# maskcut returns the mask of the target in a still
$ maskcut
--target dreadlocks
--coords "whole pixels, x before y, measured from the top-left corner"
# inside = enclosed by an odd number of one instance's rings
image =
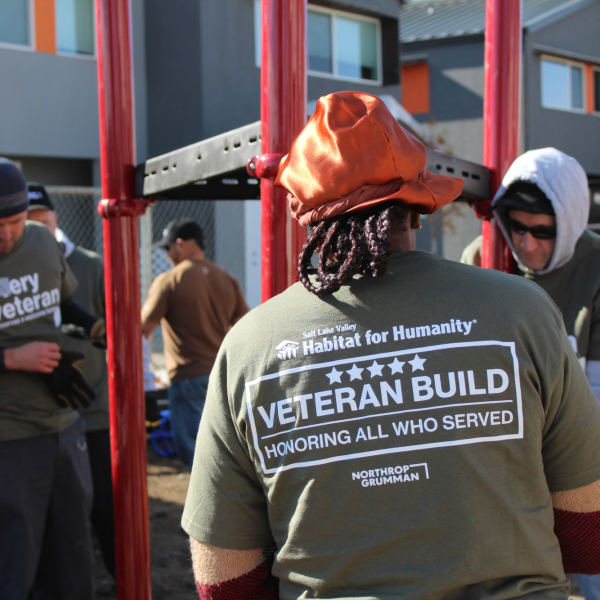
[[[378,277],[384,274],[390,252],[390,230],[393,222],[397,222],[405,227],[410,210],[395,203],[376,206],[376,210],[370,213],[342,215],[321,222],[313,228],[299,256],[298,271],[300,279],[307,290],[319,296],[329,295],[338,290],[357,273],[370,277]],[[311,257],[317,249],[319,253],[318,267],[311,267]],[[318,288],[309,278],[310,274],[316,274],[321,284]]]

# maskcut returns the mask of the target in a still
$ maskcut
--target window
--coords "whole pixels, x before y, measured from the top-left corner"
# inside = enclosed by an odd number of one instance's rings
[[[378,20],[320,8],[312,7],[308,9],[307,20],[308,42],[308,70],[310,75],[329,76],[339,79],[356,80],[372,83],[380,83],[381,75],[380,62],[380,24]]]
[[[6,44],[18,46],[31,46],[30,21],[30,14],[31,8],[29,0],[0,0],[0,44]]]
[[[542,59],[541,64],[542,107],[560,109],[580,112],[584,112],[584,65],[564,61]]]
[[[320,12],[308,11],[307,20],[308,70],[323,73],[333,73],[333,68],[332,44],[331,27],[331,16]]]
[[[360,81],[364,83],[381,84],[381,41],[380,22],[376,19],[310,6],[307,13],[307,35],[308,57],[307,67],[309,75],[348,80]],[[260,49],[261,29],[260,0],[254,0],[255,56],[255,64],[259,67],[261,62]]]
[[[56,28],[57,48],[59,52],[89,55],[95,55],[94,34],[94,0],[56,0]]]

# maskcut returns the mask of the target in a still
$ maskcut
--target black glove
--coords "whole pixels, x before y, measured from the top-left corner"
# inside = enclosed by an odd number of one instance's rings
[[[107,335],[106,330],[105,323],[104,319],[98,319],[91,329],[89,334],[90,338],[90,342],[96,347],[102,349],[107,349]]]
[[[61,358],[58,366],[54,369],[52,373],[42,375],[48,386],[52,394],[57,400],[61,407],[77,409],[88,407],[91,401],[95,399],[96,394],[90,387],[79,370],[75,365],[84,359],[84,355],[78,352],[61,350]]]

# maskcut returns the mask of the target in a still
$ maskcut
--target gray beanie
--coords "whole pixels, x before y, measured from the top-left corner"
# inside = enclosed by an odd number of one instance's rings
[[[19,169],[13,162],[8,159],[0,157],[0,218],[6,218],[28,210],[29,202],[27,186],[25,178]]]

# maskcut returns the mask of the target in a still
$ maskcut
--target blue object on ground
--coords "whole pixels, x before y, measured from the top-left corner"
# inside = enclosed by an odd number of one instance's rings
[[[160,412],[161,418],[160,422],[157,428],[150,434],[148,438],[157,454],[165,458],[169,458],[177,456],[171,427],[170,410],[165,410]]]
[[[577,574],[572,575],[578,582],[581,594],[584,596],[585,600],[600,600],[600,575],[594,575],[592,576]]]

